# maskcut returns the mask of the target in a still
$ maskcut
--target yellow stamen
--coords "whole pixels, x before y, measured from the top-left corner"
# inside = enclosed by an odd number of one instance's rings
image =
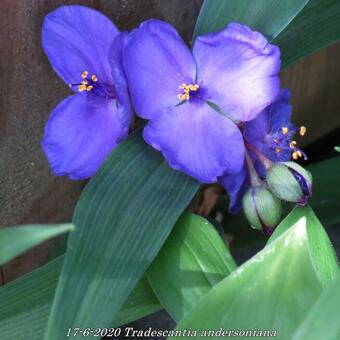
[[[199,87],[199,85],[197,84],[190,84],[182,83],[179,87],[184,93],[177,96],[181,101],[189,100],[190,98],[190,92],[193,92],[198,91]]]
[[[276,146],[275,151],[278,155],[281,151],[281,148],[277,147]]]
[[[97,82],[98,79],[96,75],[92,75],[91,77],[92,81]]]
[[[87,88],[87,86],[85,85],[79,85],[78,87],[78,91],[81,92],[86,90]]]
[[[307,128],[305,126],[301,126],[300,129],[299,133],[302,137],[303,136],[306,134],[307,130]]]
[[[292,142],[291,140],[290,144],[289,142],[290,148],[294,149],[297,143],[295,143],[297,142],[293,140]]]
[[[88,84],[88,81],[84,80],[84,82],[83,80],[81,84],[86,85]]]
[[[292,156],[294,160],[297,160],[298,159],[298,155],[297,152],[293,152]]]
[[[93,89],[93,85],[88,85],[90,86],[87,86],[86,90],[89,91],[91,91]]]
[[[87,71],[83,71],[81,75],[81,76],[84,80],[87,76],[89,72]]]
[[[282,127],[281,130],[283,134],[287,134],[289,130],[288,127]]]

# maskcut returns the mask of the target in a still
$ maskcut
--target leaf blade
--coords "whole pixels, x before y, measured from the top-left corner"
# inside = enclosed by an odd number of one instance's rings
[[[50,340],[59,339],[66,334],[66,330],[73,325],[79,327],[107,327],[129,294],[156,255],[182,211],[186,208],[199,186],[197,182],[181,173],[170,169],[160,154],[152,149],[143,142],[140,132],[132,135],[113,152],[98,173],[85,188],[77,205],[73,221],[77,227],[77,232],[69,237],[67,254],[53,304],[45,338]]]
[[[190,328],[198,330],[200,337],[203,330],[220,329],[249,330],[257,328],[263,330],[276,330],[283,339],[289,339],[309,309],[320,295],[323,287],[316,272],[310,252],[306,222],[307,218],[300,218],[296,224],[290,228],[255,256],[232,273],[211,290],[193,309],[191,313],[180,323],[177,329],[181,330]]]
[[[2,265],[10,260],[42,242],[67,232],[73,231],[76,228],[71,224],[60,224],[56,225],[30,225],[9,227],[0,229],[0,265]]]
[[[180,218],[167,241],[154,261],[147,271],[147,277],[156,295],[164,307],[176,322],[181,320],[192,308],[213,286],[219,282],[237,267],[221,238],[211,224],[205,219],[199,216],[187,213]]]
[[[195,28],[194,37],[204,34],[221,30],[230,22],[239,22],[249,26],[253,29],[262,33],[271,39],[277,36],[293,19],[304,7],[308,2],[308,0],[301,0],[297,1],[293,0],[284,1],[276,0],[269,1],[265,0],[259,0],[255,1],[249,0],[238,1],[228,0],[221,1],[205,0],[199,15]]]

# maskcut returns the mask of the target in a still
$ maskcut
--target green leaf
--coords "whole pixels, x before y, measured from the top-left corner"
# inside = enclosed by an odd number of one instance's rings
[[[318,340],[323,339],[332,340],[336,340],[340,339],[340,325],[339,321],[340,305],[340,276],[339,275],[335,281],[327,287],[313,306],[302,323],[294,334],[291,340]]]
[[[0,334],[2,340],[8,340],[12,339],[23,340],[42,340],[45,331],[57,282],[60,274],[64,258],[64,256],[60,256],[47,264],[0,288]],[[157,311],[162,308],[147,281],[146,278],[142,278],[126,300],[113,322],[111,322],[111,327],[119,326],[135,320]]]
[[[147,276],[152,287],[158,299],[174,320],[178,321],[182,319],[192,308],[210,289],[233,271],[237,267],[224,243],[213,226],[205,219],[199,216],[187,213],[180,218],[168,239],[153,263],[147,272]]]
[[[268,241],[267,245],[275,240],[289,228],[300,220],[305,219],[306,223],[310,251],[315,268],[321,282],[326,287],[339,273],[339,268],[337,258],[333,247],[323,227],[311,208],[307,206],[308,207],[296,207],[280,224],[276,229]]]
[[[282,53],[283,67],[290,65],[302,58],[314,52],[335,42],[340,39],[340,23],[339,19],[340,15],[340,0],[310,0],[307,5],[294,19],[287,27],[273,42],[279,46]]]
[[[340,160],[339,156],[313,164],[306,168],[312,173],[313,179],[313,195],[309,202],[318,217],[324,225],[329,225],[340,222],[340,176],[339,178]]]
[[[113,151],[97,174],[84,189],[77,205],[73,221],[78,230],[70,236],[65,261],[58,285],[45,337],[49,340],[60,339],[64,337],[68,328],[77,326],[83,328],[107,327],[158,252],[179,216],[189,203],[199,187],[199,183],[179,172],[170,169],[160,153],[147,146],[139,132],[133,134]]]
[[[272,43],[276,44],[280,47],[282,54],[282,67],[287,67],[302,58],[318,50],[335,42],[340,39],[340,25],[338,19],[340,15],[340,2],[337,0],[290,0],[286,1],[278,0],[259,0],[255,1],[251,0],[241,0],[237,1],[231,0],[218,1],[212,0],[205,0],[198,19],[195,30],[195,36],[219,30],[226,26],[229,22],[240,22],[249,26],[253,29],[261,32],[267,36]]]
[[[195,28],[194,37],[208,33],[218,31],[224,28],[228,23],[237,22],[248,25],[253,29],[259,31],[271,39],[275,38],[291,21],[301,10],[308,2],[308,0],[256,0],[226,0],[222,1],[210,0],[205,0],[200,12]]]
[[[325,273],[319,273],[325,269],[319,266],[315,266],[315,258],[324,256],[323,250],[329,246],[329,241],[325,242],[324,238],[319,239],[320,249],[318,253],[312,254],[315,250],[310,247],[309,236],[311,229],[321,228],[319,224],[315,223],[303,216],[290,228],[251,259],[233,272],[216,286],[195,306],[190,314],[182,320],[177,329],[182,330],[190,328],[198,331],[201,336],[203,330],[219,330],[220,328],[232,330],[266,330],[277,331],[280,339],[290,339],[293,333],[315,301],[321,294],[323,287],[320,277],[325,277]],[[211,338],[221,338],[216,336]]]
[[[8,261],[42,242],[59,235],[70,231],[74,230],[74,226],[71,224],[60,224],[58,225],[32,225],[9,227],[0,229],[0,265],[2,265]]]
[[[335,151],[340,152],[340,146],[336,146],[334,147]]]

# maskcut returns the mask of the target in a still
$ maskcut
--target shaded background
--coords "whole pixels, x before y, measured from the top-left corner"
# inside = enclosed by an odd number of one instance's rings
[[[55,74],[41,48],[40,39],[41,28],[44,16],[61,5],[70,4],[82,4],[99,10],[112,19],[121,30],[130,30],[144,20],[153,17],[168,21],[177,28],[186,41],[190,41],[194,26],[202,1],[198,0],[173,0],[169,1],[151,0],[87,0],[79,1],[57,0],[0,0],[0,44],[1,48],[0,65],[1,74],[0,83],[0,202],[0,227],[18,224],[64,222],[70,221],[75,204],[85,182],[73,182],[65,178],[55,178],[51,172],[40,147],[40,142],[44,129],[44,125],[52,109],[66,96],[72,92]],[[340,104],[340,44],[335,44],[307,58],[282,72],[282,85],[291,89],[293,94],[294,120],[297,125],[307,125],[308,133],[304,141],[305,145],[315,143],[315,149],[330,153],[332,147],[318,144],[318,140],[335,129],[340,122],[339,108]],[[56,241],[49,241],[35,248],[2,267],[0,273],[0,283],[8,282],[47,261],[49,252]],[[312,157],[322,157],[317,152]]]

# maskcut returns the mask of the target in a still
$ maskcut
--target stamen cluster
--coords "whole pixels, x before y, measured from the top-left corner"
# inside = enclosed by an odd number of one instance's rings
[[[194,92],[198,91],[199,87],[199,85],[197,84],[189,84],[183,83],[178,87],[183,90],[184,93],[178,95],[178,99],[179,99],[182,101],[186,101],[190,99],[190,92]]]

